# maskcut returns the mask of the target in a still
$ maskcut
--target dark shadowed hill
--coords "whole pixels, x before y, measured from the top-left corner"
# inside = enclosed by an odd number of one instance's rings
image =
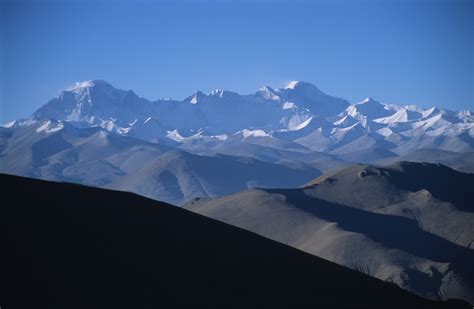
[[[366,165],[356,165],[319,177],[305,188],[293,189],[267,189],[249,190],[211,200],[200,199],[186,205],[187,209],[251,231],[323,258],[393,283],[425,297],[435,299],[458,298],[474,302],[474,225],[473,199],[474,174],[462,173],[438,164],[400,162],[383,168]]]
[[[69,184],[48,182],[0,174],[3,201],[0,212],[2,255],[0,300],[2,308],[164,308],[195,305],[248,308],[257,306],[268,308],[293,308],[300,306],[319,308],[335,307],[343,308],[470,308],[463,303],[456,301],[444,303],[425,300],[397,287],[254,234],[166,204],[154,201],[129,193],[110,191]]]

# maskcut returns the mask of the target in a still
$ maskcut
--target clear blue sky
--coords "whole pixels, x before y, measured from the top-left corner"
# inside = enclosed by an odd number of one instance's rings
[[[0,22],[1,47],[0,52],[0,122],[27,116],[74,81],[103,78],[119,88],[135,90],[139,95],[151,99],[166,97],[182,99],[196,90],[209,91],[217,87],[249,94],[264,84],[279,87],[289,80],[302,80],[311,82],[327,93],[345,98],[352,102],[371,96],[384,102],[428,106],[435,105],[456,109],[474,108],[474,1],[445,0],[438,1],[200,1],[153,2],[149,1],[80,1],[0,0],[1,13]]]

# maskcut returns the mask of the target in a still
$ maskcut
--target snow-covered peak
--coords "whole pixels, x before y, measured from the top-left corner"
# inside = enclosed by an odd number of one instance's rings
[[[88,80],[88,81],[77,82],[76,81],[74,85],[67,88],[66,90],[69,91],[77,91],[86,88],[90,88],[94,86],[94,82],[92,80]]]
[[[212,91],[206,96],[210,97],[222,99],[229,98],[229,99],[233,99],[240,96],[240,95],[234,92],[228,91],[221,89],[216,89]]]
[[[374,119],[379,118],[386,117],[394,113],[393,111],[389,111],[384,104],[369,97],[359,102],[349,106],[346,110],[346,112],[348,115],[357,119],[361,119],[363,117],[370,119]]]
[[[212,91],[207,95],[212,96],[217,96],[222,98],[224,96],[224,92],[226,92],[222,89],[216,89]]]
[[[108,87],[112,85],[103,80],[86,80],[88,81],[77,82],[76,81],[74,85],[67,88],[66,91],[76,92],[80,92],[84,90],[92,88],[98,86],[104,86]]]
[[[61,130],[61,126],[67,126],[69,122],[82,127],[97,126],[107,131],[140,138],[148,141],[162,138],[181,143],[196,143],[204,141],[222,141],[235,134],[238,140],[250,139],[268,142],[270,137],[278,137],[278,133],[286,139],[302,138],[303,143],[307,142],[315,149],[322,150],[330,147],[328,143],[338,143],[342,137],[346,143],[374,131],[381,137],[390,137],[390,143],[403,143],[413,137],[425,134],[444,134],[448,132],[469,132],[474,137],[474,117],[469,111],[461,112],[435,108],[423,109],[412,106],[401,106],[379,102],[370,97],[352,105],[345,100],[326,94],[310,83],[299,81],[291,81],[286,88],[274,89],[268,86],[261,87],[255,94],[243,95],[221,89],[216,89],[208,94],[198,91],[184,100],[176,101],[161,100],[154,102],[138,97],[135,93],[115,88],[105,81],[90,80],[77,83],[50,101],[33,114],[29,121],[38,122],[36,127],[43,134]],[[29,122],[20,120],[1,127],[13,129]],[[61,124],[43,122],[50,119],[63,120]],[[321,137],[321,141],[314,140]]]
[[[328,95],[323,92],[311,83],[299,81],[292,81],[284,88],[279,89],[279,95],[282,100],[292,102],[299,107],[306,109],[315,115],[322,116],[322,117],[335,116],[344,110],[350,104],[346,100]]]
[[[266,85],[261,87],[260,87],[258,91],[261,92],[275,92],[275,90],[270,86]]]
[[[434,107],[433,107],[422,111],[422,117],[425,118],[430,117],[441,112],[440,111],[438,108]]]
[[[194,104],[196,104],[205,97],[206,97],[206,95],[200,91],[196,91],[192,96],[189,101],[189,103]]]
[[[338,116],[342,116],[342,118],[346,118],[345,114],[346,114],[352,117],[357,117],[359,115],[359,111],[358,113],[356,105],[351,105],[346,109],[346,113],[342,113]]]
[[[276,91],[274,89],[269,86],[263,86],[258,90],[257,94],[267,100],[279,100],[280,98]]]
[[[299,82],[300,83],[299,81],[290,81],[285,88],[286,89],[295,89]]]
[[[346,108],[344,112],[343,112],[338,115],[339,119],[334,122],[333,124],[338,126],[345,125],[359,121],[361,121],[366,124],[368,120],[385,117],[393,113],[393,112],[386,110],[385,106],[379,102],[371,98],[367,98],[359,102],[351,105]]]
[[[310,83],[302,81],[290,81],[286,86],[284,89],[288,89],[286,90],[292,89],[290,90],[295,90],[299,88],[309,88],[307,87],[316,88],[316,89],[318,88],[314,85]]]
[[[373,121],[382,124],[389,124],[387,125],[398,123],[408,122],[417,119],[421,117],[421,114],[415,111],[406,109],[399,109],[397,112],[390,116],[376,119]]]
[[[379,102],[370,97],[368,97],[366,98],[360,102],[359,102],[354,105],[368,104],[372,104],[379,103]]]

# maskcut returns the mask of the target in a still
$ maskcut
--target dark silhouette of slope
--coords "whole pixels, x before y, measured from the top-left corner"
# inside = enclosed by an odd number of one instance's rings
[[[238,307],[294,308],[303,305],[320,308],[334,307],[375,308],[470,308],[458,300],[444,303],[426,300],[386,283],[248,232],[181,209],[132,194],[61,183],[55,183],[4,175],[0,175],[3,197],[0,213],[2,254],[0,300],[2,308],[129,308],[188,307],[193,304],[203,304],[207,306]]]

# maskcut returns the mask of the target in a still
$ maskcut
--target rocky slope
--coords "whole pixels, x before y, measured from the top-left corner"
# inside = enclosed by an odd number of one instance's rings
[[[474,270],[471,263],[474,258],[474,209],[472,203],[473,197],[470,189],[474,186],[474,174],[461,173],[441,165],[402,162],[382,168],[365,165],[357,165],[320,177],[301,189],[280,190],[254,189],[211,200],[200,199],[187,204],[185,208],[221,221],[252,231],[269,238],[381,279],[392,282],[406,289],[428,298],[443,299],[447,297],[460,298],[474,303]]]

